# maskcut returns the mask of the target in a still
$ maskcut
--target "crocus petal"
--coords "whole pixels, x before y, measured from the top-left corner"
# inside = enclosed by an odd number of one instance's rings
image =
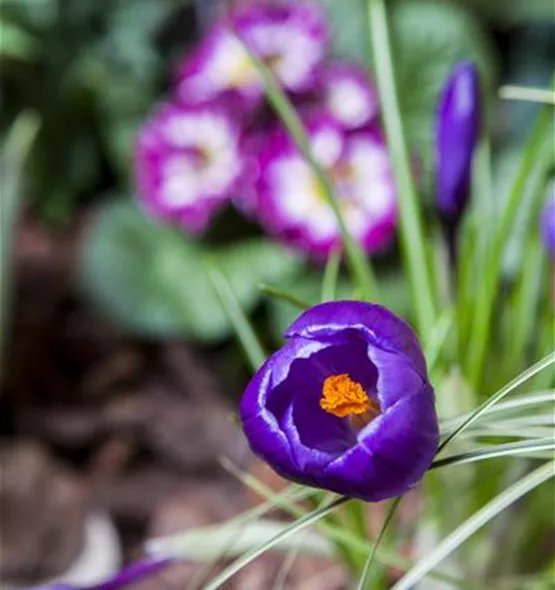
[[[322,411],[319,404],[325,379],[330,373],[339,374],[347,373],[370,393],[376,390],[377,373],[366,353],[366,347],[362,341],[341,346],[323,348],[302,359],[298,359],[292,363],[286,379],[272,393],[273,397],[282,400],[288,400],[280,424],[283,431],[289,439],[299,467],[303,472],[318,472],[353,444],[356,439],[354,432],[346,420]],[[299,391],[304,391],[302,396],[296,395]]]
[[[329,465],[320,480],[326,487],[340,493],[361,498],[370,501],[378,501],[403,494],[420,481],[430,463],[438,443],[439,437],[435,413],[433,392],[428,384],[417,393],[399,401],[393,408],[376,419],[359,434],[359,444]]]
[[[139,132],[136,143],[134,167],[136,186],[142,203],[150,214],[168,220],[173,220],[189,231],[196,233],[203,230],[216,212],[229,200],[234,190],[238,188],[243,167],[243,160],[240,148],[239,128],[226,110],[219,105],[207,105],[199,107],[186,107],[165,103],[159,107]]]
[[[378,93],[364,68],[353,62],[333,62],[326,66],[321,75],[323,85],[324,103],[331,114],[347,129],[360,129],[376,118],[379,111]]]
[[[472,160],[479,137],[481,113],[480,94],[478,73],[475,65],[469,62],[463,62],[454,68],[443,90],[439,104],[436,134],[436,204],[438,211],[445,222],[454,224],[461,215],[469,196]]]
[[[241,411],[245,433],[254,452],[263,458],[279,473],[295,481],[370,501],[375,501],[401,494],[418,483],[434,457],[440,439],[433,389],[427,381],[425,361],[415,335],[406,323],[384,308],[372,304],[353,301],[338,301],[319,305],[306,311],[287,331],[288,343],[271,357],[257,373],[244,394]],[[358,420],[352,421],[353,415],[337,413],[322,403],[322,395],[330,377],[341,377],[336,383],[356,383],[358,400],[362,391],[374,401],[378,409],[369,414],[367,408],[354,410]],[[333,396],[353,395],[352,391],[335,389]]]
[[[240,415],[245,428],[249,433],[249,442],[253,451],[269,460],[277,472],[293,480],[302,473],[292,452],[290,441],[280,424],[292,403],[292,399],[280,394],[279,386],[285,381],[293,363],[298,361],[325,347],[325,344],[297,339],[276,352],[263,364],[249,384],[241,400]]]
[[[555,258],[555,188],[551,188],[551,190],[541,214],[540,222],[542,239],[545,247],[551,256]]]
[[[426,363],[416,335],[410,326],[403,320],[384,307],[379,305],[355,301],[337,301],[323,303],[315,306],[304,312],[291,325],[284,334],[286,338],[300,337],[306,339],[311,339],[322,342],[337,342],[342,336],[348,338],[357,337],[365,339],[372,346],[382,350],[395,353],[409,360],[422,377],[426,378]],[[386,358],[375,355],[376,360]]]

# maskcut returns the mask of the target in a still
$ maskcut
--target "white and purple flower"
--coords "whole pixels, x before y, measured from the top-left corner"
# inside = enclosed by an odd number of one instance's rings
[[[396,196],[388,154],[383,138],[377,129],[369,129],[348,133],[327,113],[311,114],[306,123],[313,155],[332,180],[341,211],[349,232],[361,245],[366,252],[371,253],[381,250],[391,241],[396,226],[397,210]],[[324,257],[342,242],[336,218],[324,195],[323,188],[310,167],[286,131],[279,126],[271,132],[259,154],[258,177],[256,182],[257,214],[265,228],[299,248],[317,257]]]
[[[148,211],[156,217],[176,222],[192,234],[204,230],[214,215],[238,190],[244,166],[244,162],[240,146],[241,138],[239,126],[222,105],[214,104],[193,107],[163,103],[147,121],[139,133],[136,144],[134,168],[136,184],[140,199]]]
[[[353,62],[337,62],[329,63],[322,71],[322,99],[327,109],[345,129],[361,129],[375,120],[379,112],[379,100],[377,91],[364,68]]]
[[[325,55],[328,33],[323,13],[318,5],[306,2],[273,4],[265,3],[254,3],[215,25],[185,62],[178,67],[176,74],[176,92],[179,100],[187,104],[198,104],[226,94],[230,100],[237,99],[247,110],[263,101],[264,93],[263,84],[243,44],[267,65],[285,89],[292,92],[304,92],[312,86],[317,76],[317,69]]]

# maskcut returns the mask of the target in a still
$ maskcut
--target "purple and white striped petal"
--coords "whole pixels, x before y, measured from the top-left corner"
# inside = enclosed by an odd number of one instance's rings
[[[374,121],[379,112],[379,100],[377,91],[364,68],[353,62],[331,62],[322,72],[323,100],[327,110],[347,129],[359,129]]]
[[[372,253],[381,250],[391,241],[396,226],[397,208],[395,189],[385,143],[379,131],[368,129],[349,134],[329,115],[321,114],[308,120],[307,128],[314,157],[332,179],[342,213],[349,231],[367,253]],[[284,130],[276,129],[269,137],[259,156],[259,175],[256,182],[257,196],[257,215],[268,231],[282,237],[294,246],[319,258],[324,257],[342,241],[336,218],[326,199],[321,185],[300,152]]]
[[[240,129],[228,112],[216,104],[193,107],[178,106],[164,102],[147,121],[139,133],[136,144],[134,167],[136,187],[141,201],[149,212],[159,218],[175,221],[189,232],[196,233],[203,231],[214,215],[231,197],[238,187],[244,165],[240,145]]]
[[[186,104],[197,104],[223,95],[232,100],[236,97],[236,106],[243,106],[245,110],[253,107],[263,99],[264,91],[262,81],[256,71],[243,44],[267,65],[285,89],[292,92],[302,92],[310,88],[316,80],[317,70],[325,55],[328,33],[323,13],[317,4],[305,2],[296,3],[289,2],[276,4],[255,3],[239,11],[215,25],[188,59],[179,66],[176,73],[177,97]]]

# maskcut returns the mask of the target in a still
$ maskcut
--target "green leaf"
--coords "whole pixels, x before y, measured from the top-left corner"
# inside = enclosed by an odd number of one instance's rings
[[[213,287],[205,260],[206,254],[220,268],[224,269],[227,278],[241,308],[246,311],[252,310],[261,296],[258,286],[260,282],[280,283],[286,281],[297,272],[300,263],[297,257],[275,244],[258,238],[208,250],[173,228],[148,218],[132,201],[117,200],[106,204],[92,221],[81,252],[80,281],[86,295],[108,316],[129,330],[150,337],[166,337],[172,335],[181,335],[208,341],[223,338],[231,333],[232,325]]]
[[[472,535],[505,509],[529,492],[551,478],[555,475],[555,462],[550,462],[543,465],[521,479],[498,495],[465,521],[456,529],[441,541],[438,546],[422,559],[393,586],[392,590],[408,590],[414,588],[422,579]]]
[[[426,243],[421,210],[421,205],[416,192],[414,177],[412,173],[405,127],[401,111],[400,98],[402,91],[396,81],[385,0],[368,0],[368,25],[374,53],[376,78],[383,112],[383,120],[397,188],[399,211],[400,239],[403,256],[404,269],[409,278],[417,325],[420,336],[427,342],[429,333],[436,321],[436,301],[437,289],[427,259]]]
[[[334,54],[340,57],[363,61],[365,52],[366,22],[364,17],[365,13],[365,0],[319,0],[324,6],[329,17],[331,29]]]

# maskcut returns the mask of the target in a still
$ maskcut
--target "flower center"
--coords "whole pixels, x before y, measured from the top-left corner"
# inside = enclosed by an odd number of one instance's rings
[[[381,413],[381,409],[379,403],[370,398],[360,383],[353,381],[348,374],[332,375],[326,378],[323,385],[322,394],[320,401],[320,407],[327,412],[341,418],[347,417],[352,427],[357,431],[362,429]]]

